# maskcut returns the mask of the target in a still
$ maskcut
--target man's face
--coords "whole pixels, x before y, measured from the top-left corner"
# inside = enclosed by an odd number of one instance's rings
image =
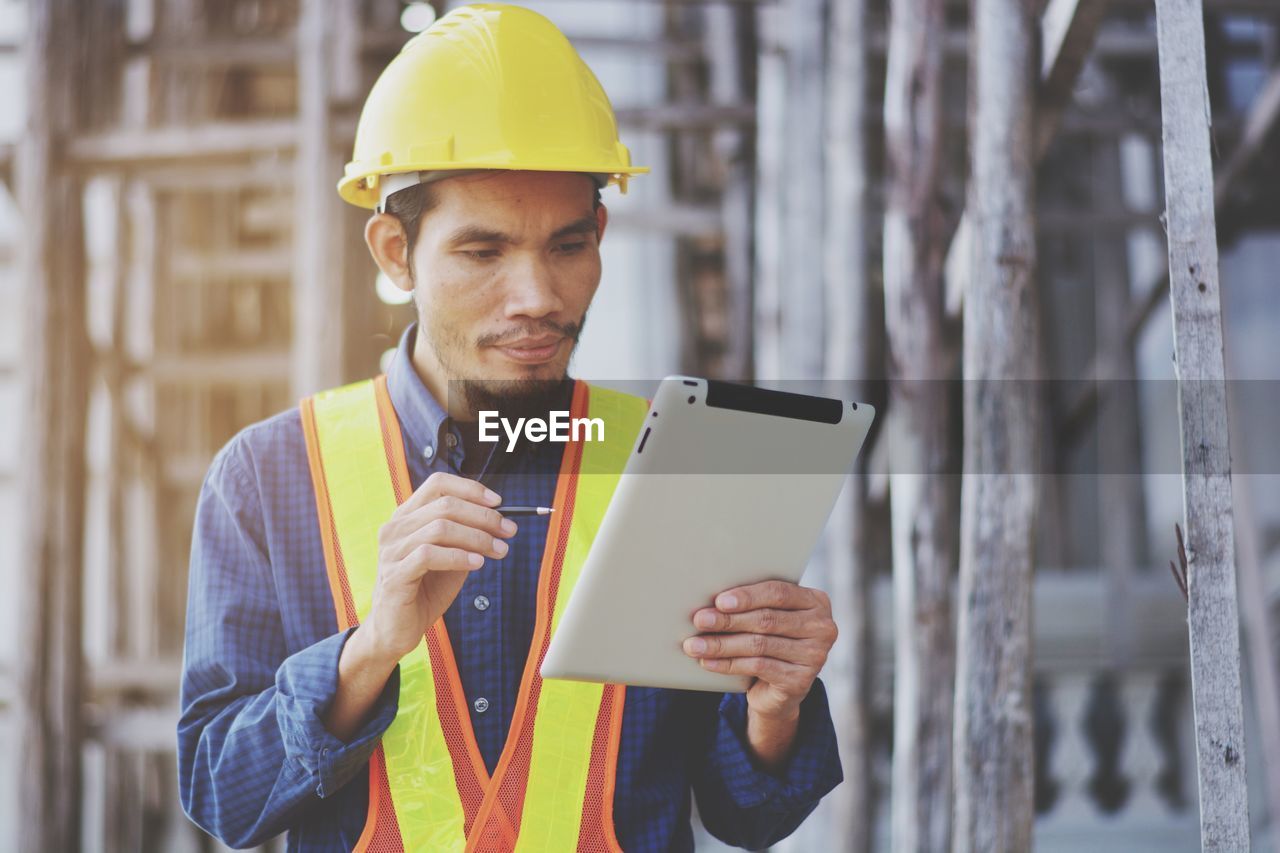
[[[593,210],[594,184],[585,174],[501,171],[453,178],[432,185],[438,204],[424,215],[411,263],[421,331],[419,345],[426,344],[444,376],[454,380],[482,380],[485,388],[500,396],[521,396],[548,380],[562,380],[602,273],[598,242],[606,223],[605,209]]]

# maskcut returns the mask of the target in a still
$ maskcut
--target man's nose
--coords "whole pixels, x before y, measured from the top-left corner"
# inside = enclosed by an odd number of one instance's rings
[[[558,289],[558,281],[554,272],[547,260],[534,254],[526,257],[511,271],[507,283],[506,316],[513,317],[521,316],[538,318],[553,314],[563,308]]]

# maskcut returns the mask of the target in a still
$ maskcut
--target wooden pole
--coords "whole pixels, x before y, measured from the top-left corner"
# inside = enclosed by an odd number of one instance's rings
[[[753,319],[753,255],[752,224],[754,212],[753,159],[754,148],[749,133],[738,127],[728,127],[715,131],[713,141],[718,155],[727,166],[720,206],[724,235],[724,265],[729,333],[722,365],[724,378],[745,381],[752,375]],[[711,4],[703,12],[706,27],[704,40],[710,63],[708,84],[712,102],[718,104],[740,103],[747,100],[748,66],[753,46],[749,24],[750,9]]]
[[[78,120],[76,94],[86,82],[78,77],[78,4],[69,0],[29,3],[25,44],[27,129],[20,145],[15,175],[24,223],[22,253],[25,312],[22,382],[20,477],[23,498],[19,556],[23,579],[17,692],[18,740],[24,774],[20,790],[19,850],[78,850],[81,832],[82,657],[81,626],[81,590],[86,467],[85,434],[88,403],[89,348],[86,328],[81,185],[69,175],[58,155]]]
[[[795,379],[810,379],[823,376],[824,345],[823,227],[825,182],[823,164],[824,93],[826,48],[824,30],[828,0],[787,0],[785,22],[789,33],[783,162],[785,205],[781,330],[783,377]]]
[[[870,375],[868,334],[870,325],[866,195],[867,154],[864,136],[867,78],[867,0],[832,0],[828,39],[826,157],[827,176],[825,262],[827,317],[826,376],[851,391],[865,388]],[[827,529],[828,583],[834,618],[841,632],[823,675],[831,700],[845,782],[827,797],[826,847],[851,853],[870,853],[874,814],[871,768],[871,713],[870,704],[872,649],[870,590],[873,567],[868,557],[869,527],[865,463],[860,463],[859,470],[846,482]],[[859,390],[857,400],[868,396]]]
[[[888,427],[895,600],[894,732],[891,834],[895,851],[940,851],[949,847],[951,830],[951,751],[955,637],[951,618],[951,583],[956,560],[958,522],[947,461],[952,417],[945,380],[949,361],[943,334],[943,261],[946,245],[939,190],[943,134],[942,89],[944,18],[943,0],[891,0],[884,113],[887,180],[883,257],[886,329],[889,343],[890,391]]]
[[[1034,472],[1041,419],[1037,404],[1040,341],[1035,274],[1036,255],[1034,214],[1036,5],[1035,0],[973,0],[972,13],[974,40],[971,56],[971,176],[967,209],[974,213],[971,270],[964,305],[964,442],[954,760],[955,805],[953,851],[1025,851],[1031,849],[1033,817],[1032,664],[1031,604],[1037,488]]]
[[[754,274],[752,356],[755,379],[777,379],[782,372],[781,325],[784,270],[782,257],[785,189],[783,166],[786,155],[784,135],[787,121],[786,74],[786,47],[780,35],[782,12],[780,7],[768,5],[757,9],[758,56],[757,63],[756,207],[754,237]]]
[[[345,339],[340,228],[342,220],[335,184],[341,172],[341,159],[332,145],[333,14],[326,0],[302,0],[298,29],[298,79],[299,83],[296,161],[294,239],[295,255],[293,289],[292,391],[295,398],[340,384],[344,378]]]
[[[1189,634],[1199,789],[1202,849],[1248,851],[1250,842],[1244,746],[1227,405],[1212,166],[1202,0],[1156,0],[1168,249],[1182,448],[1184,518],[1188,556]]]

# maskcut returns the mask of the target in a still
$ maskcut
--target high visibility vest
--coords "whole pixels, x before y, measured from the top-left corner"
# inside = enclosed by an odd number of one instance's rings
[[[492,779],[480,755],[443,618],[428,629],[423,642],[401,660],[398,711],[370,762],[368,815],[357,851],[617,851],[612,805],[625,690],[623,686],[540,679],[540,664],[648,409],[644,399],[576,382],[569,416],[604,419],[604,440],[566,443],[539,577],[536,624],[508,737]],[[379,529],[412,492],[400,429],[383,376],[303,399],[301,411],[330,585],[339,625],[344,630],[367,616],[376,579]]]

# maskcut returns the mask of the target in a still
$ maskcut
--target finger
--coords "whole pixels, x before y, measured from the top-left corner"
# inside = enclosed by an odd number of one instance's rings
[[[791,610],[799,610],[813,608],[817,602],[812,590],[789,582],[773,580],[727,590],[719,594],[715,600],[715,607],[724,612],[740,612],[763,608],[771,608]]]
[[[789,689],[800,689],[809,678],[809,670],[803,667],[768,657],[737,657],[735,658],[718,658],[700,659],[699,663],[702,667],[711,671],[729,674],[755,677],[767,683]]]
[[[434,518],[445,518],[473,528],[483,530],[492,535],[506,538],[512,536],[519,529],[515,521],[506,518],[497,510],[454,495],[444,495],[419,508],[402,519],[397,526],[406,533],[426,525]]]
[[[443,546],[430,543],[422,543],[409,552],[396,566],[397,571],[403,574],[403,581],[415,581],[431,571],[474,571],[483,567],[485,558],[480,554],[459,548]]]
[[[501,497],[478,481],[443,471],[437,471],[430,475],[410,496],[398,510],[403,514],[407,514],[429,502],[445,495],[452,495],[485,506],[498,506],[501,502]]]
[[[484,531],[464,525],[449,519],[435,518],[416,531],[392,544],[386,555],[387,559],[401,559],[419,545],[426,544],[457,548],[495,558],[502,558],[508,553],[509,547],[506,542]]]
[[[702,635],[686,639],[683,645],[685,653],[692,657],[711,658],[766,657],[806,667],[820,667],[826,662],[827,650],[813,641],[758,634],[748,634]]]
[[[694,626],[703,631],[757,633],[802,638],[810,636],[812,632],[811,617],[803,611],[762,608],[739,613],[726,613],[714,608],[703,608],[695,613],[692,620]]]

